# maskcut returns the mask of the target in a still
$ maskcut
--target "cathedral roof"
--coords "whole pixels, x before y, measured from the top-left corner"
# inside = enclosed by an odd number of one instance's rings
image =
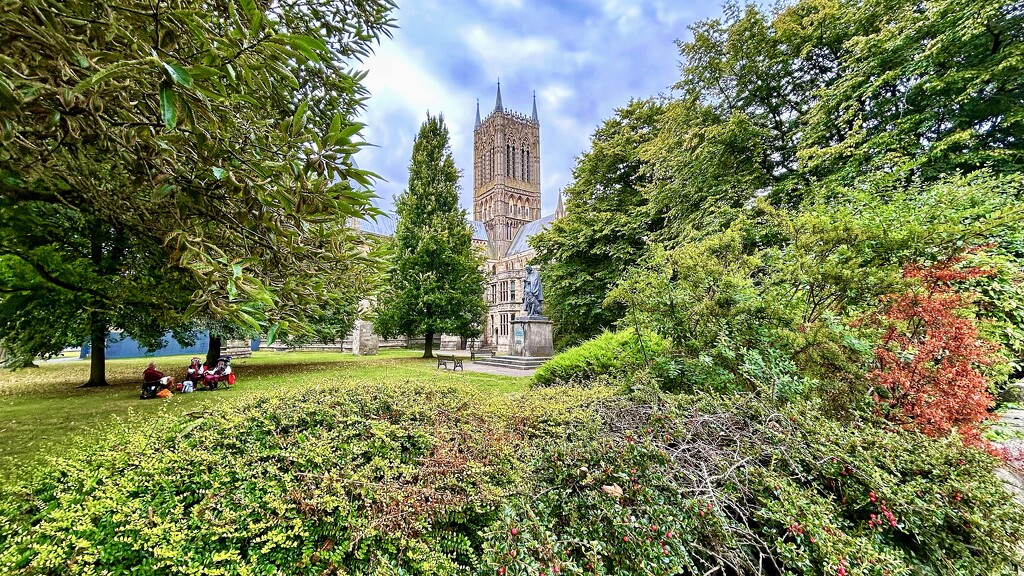
[[[528,243],[529,238],[548,227],[556,216],[552,214],[525,224],[518,231],[512,243],[506,252],[506,256],[512,256],[532,249]]]
[[[469,222],[472,228],[473,236],[472,234],[472,239],[476,241],[480,241],[487,242],[489,241],[487,233],[483,222],[478,220],[470,220]]]

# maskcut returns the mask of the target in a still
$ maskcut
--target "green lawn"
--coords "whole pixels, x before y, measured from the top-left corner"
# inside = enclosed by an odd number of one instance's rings
[[[291,353],[257,352],[250,358],[240,358],[231,362],[239,379],[235,388],[178,395],[166,400],[139,401],[139,382],[148,359],[111,360],[106,366],[110,387],[85,389],[76,387],[88,379],[88,361],[46,362],[39,368],[0,373],[0,477],[16,477],[26,466],[109,427],[130,425],[133,418],[200,410],[255,394],[345,381],[372,382],[413,380],[427,382],[456,383],[487,394],[501,394],[524,390],[530,382],[528,378],[491,375],[473,372],[438,371],[436,361],[420,359],[421,351],[386,351],[377,356],[361,357],[339,353]],[[160,370],[179,379],[188,363],[188,356],[156,358]]]

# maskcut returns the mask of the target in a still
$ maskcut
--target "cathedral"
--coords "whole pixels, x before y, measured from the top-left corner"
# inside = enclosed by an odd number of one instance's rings
[[[504,107],[499,82],[494,109],[482,119],[478,101],[474,128],[473,171],[473,204],[469,223],[473,232],[473,245],[484,254],[488,283],[484,297],[489,309],[482,335],[478,342],[466,342],[457,337],[445,335],[441,337],[441,349],[459,349],[471,345],[493,349],[500,354],[509,353],[512,341],[511,321],[522,314],[523,299],[522,290],[526,264],[535,255],[528,243],[529,238],[546,227],[564,212],[560,196],[555,214],[541,216],[541,177],[540,128],[535,94],[533,101],[532,115],[528,116]],[[361,223],[363,230],[370,233],[391,236],[394,232],[394,216]]]
[[[522,289],[526,263],[535,255],[528,243],[529,238],[562,215],[561,197],[554,215],[541,216],[541,182],[540,127],[535,94],[531,117],[503,107],[499,82],[494,110],[481,121],[479,102],[477,106],[474,134],[473,191],[472,225],[474,229],[474,240],[485,253],[489,283],[485,295],[489,310],[481,345],[495,349],[500,353],[508,353],[511,345],[510,322],[522,313]]]

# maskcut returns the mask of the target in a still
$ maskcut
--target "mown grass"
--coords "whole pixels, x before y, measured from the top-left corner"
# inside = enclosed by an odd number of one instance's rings
[[[203,410],[257,394],[349,382],[371,385],[390,382],[454,383],[484,394],[504,394],[524,390],[529,382],[527,378],[491,375],[482,373],[438,371],[434,360],[421,360],[419,351],[385,351],[377,356],[362,357],[330,352],[294,353],[257,352],[250,358],[239,358],[232,363],[239,378],[237,385],[230,389],[177,395],[167,400],[139,401],[139,381],[148,359],[109,360],[107,367],[109,386],[100,388],[78,388],[88,377],[88,361],[76,361],[43,363],[39,368],[0,373],[0,478],[14,478],[45,457],[58,455],[112,426],[129,426],[138,419]],[[188,355],[156,359],[159,369],[178,378],[188,362]]]

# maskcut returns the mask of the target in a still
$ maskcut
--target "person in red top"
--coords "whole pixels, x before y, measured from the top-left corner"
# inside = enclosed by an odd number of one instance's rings
[[[156,363],[151,361],[143,374],[143,380],[147,383],[158,383],[163,387],[168,388],[172,388],[175,383],[173,378],[165,375],[164,373],[156,369]]]

